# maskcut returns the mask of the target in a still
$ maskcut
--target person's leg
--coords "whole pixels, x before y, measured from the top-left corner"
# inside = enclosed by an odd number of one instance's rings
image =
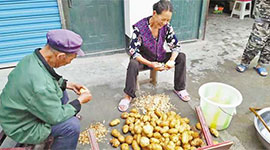
[[[133,59],[130,59],[130,60],[127,71],[126,77],[126,81],[124,90],[125,94],[126,94],[132,98],[134,98],[137,96],[135,95],[136,89],[136,85],[137,77],[139,73],[139,70],[143,68],[143,64],[140,64],[137,60]]]
[[[118,109],[121,111],[125,111],[127,110],[132,99],[136,97],[135,93],[136,91],[136,86],[137,78],[140,69],[143,69],[144,65],[139,63],[138,61],[134,59],[130,59],[130,60],[127,71],[126,77],[126,81],[124,90],[125,94],[124,99],[121,100],[119,104]]]
[[[184,53],[179,53],[175,61],[175,67],[174,84],[174,88],[176,91],[180,91],[185,89],[186,87],[186,57]]]
[[[52,126],[52,131],[50,136],[54,136],[54,140],[51,149],[54,150],[76,150],[76,148],[80,132],[80,122],[77,117],[73,117],[63,122],[56,125]]]
[[[270,63],[270,40],[267,40],[267,41],[264,48],[263,49],[260,54],[260,57],[259,57],[257,66],[255,68],[256,70],[260,75],[264,76],[268,75],[268,73],[265,67],[267,65]]]
[[[186,88],[186,58],[185,54],[180,52],[176,58],[175,61],[175,66],[174,83],[174,91],[180,99],[181,99],[186,102],[190,100],[189,94],[187,92],[185,88]],[[170,59],[171,55],[171,53],[167,53],[166,56],[165,60],[163,62],[165,63]]]
[[[174,88],[176,91],[180,91],[185,89],[186,83],[186,57],[184,53],[180,52],[176,58],[175,61],[175,66],[174,83]],[[170,58],[172,53],[170,52],[168,53],[166,53],[166,56],[165,59],[161,62],[166,63]]]
[[[267,34],[266,30],[268,26],[267,27],[266,23],[260,22],[255,22],[253,26],[253,28],[247,44],[245,49],[243,55],[242,54],[241,64],[245,66],[248,66],[250,63],[258,53],[262,50],[265,45],[266,41],[267,40],[269,35]]]

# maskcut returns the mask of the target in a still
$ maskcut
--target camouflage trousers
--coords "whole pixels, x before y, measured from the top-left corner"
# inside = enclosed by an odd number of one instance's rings
[[[255,21],[254,25],[253,23],[253,28],[247,44],[241,59],[241,64],[248,66],[250,63],[254,58],[255,56],[259,54],[258,64],[260,65],[264,65],[269,64],[270,60],[270,23],[268,22],[259,21]]]

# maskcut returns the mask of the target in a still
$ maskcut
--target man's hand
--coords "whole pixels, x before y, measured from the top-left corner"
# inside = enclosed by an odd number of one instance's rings
[[[161,71],[165,70],[165,68],[161,63],[157,62],[150,62],[152,63],[148,66],[150,67],[157,71]]]
[[[81,95],[80,94],[79,90],[84,87],[82,85],[71,82],[67,82],[67,89],[73,90],[77,95]]]
[[[80,93],[80,97],[79,95],[78,99],[82,105],[83,104],[89,102],[92,98],[92,96],[89,90],[85,87],[84,87],[78,91],[82,91]]]

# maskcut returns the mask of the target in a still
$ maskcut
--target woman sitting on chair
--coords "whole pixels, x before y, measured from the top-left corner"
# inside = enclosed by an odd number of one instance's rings
[[[172,27],[169,23],[171,19],[173,10],[172,4],[166,0],[161,0],[153,5],[153,15],[143,19],[136,23],[133,27],[134,31],[131,39],[130,48],[129,52],[131,56],[127,71],[125,88],[124,90],[125,94],[124,98],[120,102],[118,108],[121,111],[126,111],[129,107],[132,98],[136,97],[135,93],[136,89],[136,84],[137,76],[140,70],[149,68],[154,69],[160,71],[171,69],[175,66],[174,87],[174,91],[179,97],[181,99],[186,102],[190,100],[189,95],[185,89],[186,84],[186,58],[184,53],[180,52],[180,43],[177,39],[174,32]],[[166,41],[171,52],[167,53],[163,46],[165,41]],[[161,63],[165,63],[165,66],[161,65]]]

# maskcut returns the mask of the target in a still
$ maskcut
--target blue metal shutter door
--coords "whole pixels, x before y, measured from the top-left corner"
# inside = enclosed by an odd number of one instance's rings
[[[29,54],[33,52],[35,48],[42,47],[46,44],[46,35],[47,31],[54,29],[61,29],[61,24],[58,7],[57,0],[0,0],[0,63],[6,63],[15,62],[21,60],[24,56]]]

